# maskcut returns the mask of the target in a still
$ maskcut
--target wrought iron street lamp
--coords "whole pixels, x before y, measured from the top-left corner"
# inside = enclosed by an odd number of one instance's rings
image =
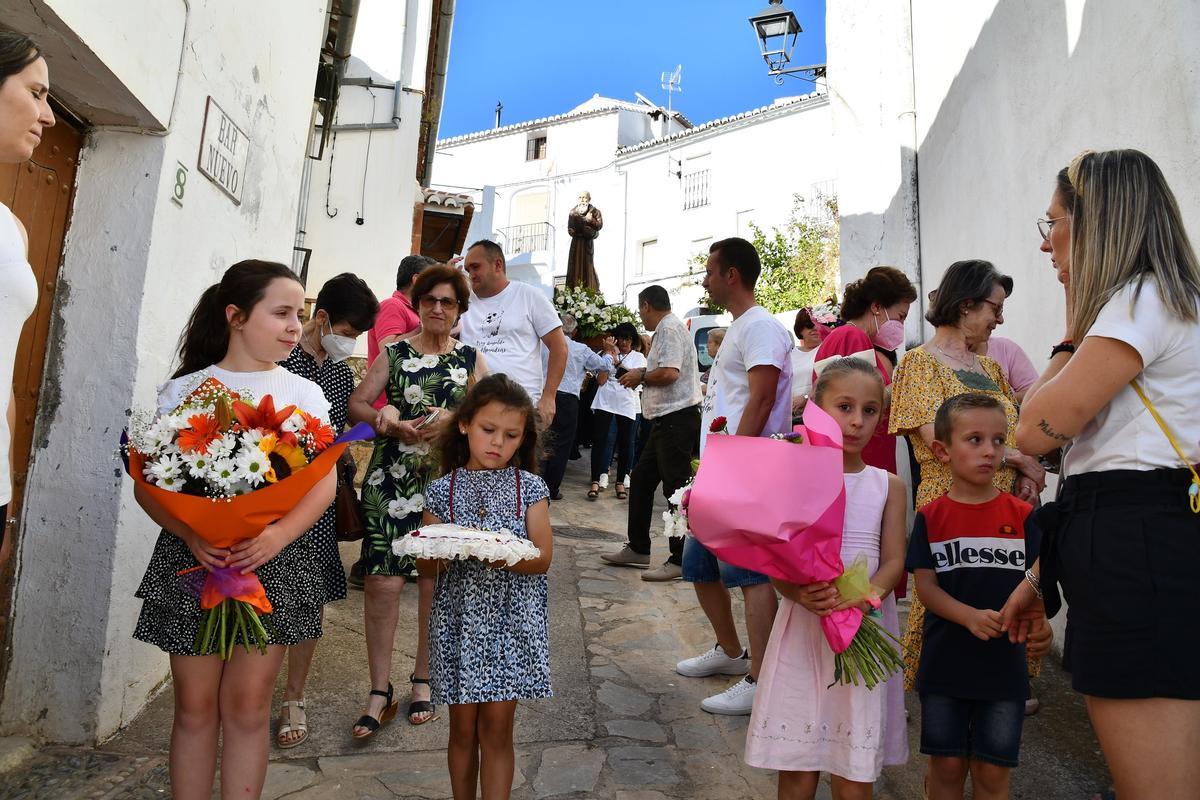
[[[794,13],[783,5],[783,0],[769,0],[769,7],[748,19],[758,36],[762,56],[768,67],[768,74],[775,78],[776,83],[783,84],[783,75],[795,75],[811,80],[825,76],[825,65],[812,65],[800,67],[790,67],[791,60],[797,39],[802,29]],[[798,74],[807,72],[807,76]]]

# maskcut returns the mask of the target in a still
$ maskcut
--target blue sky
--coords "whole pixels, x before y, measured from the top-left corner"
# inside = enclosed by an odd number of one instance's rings
[[[771,103],[774,98],[811,92],[811,83],[788,77],[780,87],[768,76],[748,17],[767,7],[767,0],[604,0],[596,3],[554,3],[543,0],[457,0],[439,139],[493,127],[495,103],[502,101],[504,125],[565,112],[596,94],[633,101],[635,90],[665,106],[667,93],[660,87],[660,74],[682,63],[682,93],[674,95],[674,106],[696,124]],[[803,27],[793,60],[800,65],[825,62],[824,0],[784,0]]]

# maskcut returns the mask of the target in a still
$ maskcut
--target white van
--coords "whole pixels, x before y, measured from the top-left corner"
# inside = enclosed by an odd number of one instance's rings
[[[683,321],[691,333],[696,350],[699,369],[701,373],[707,372],[711,367],[713,362],[707,351],[708,335],[710,331],[716,328],[727,328],[732,322],[732,317],[729,313],[715,314],[701,314],[706,309],[694,308],[684,314]]]

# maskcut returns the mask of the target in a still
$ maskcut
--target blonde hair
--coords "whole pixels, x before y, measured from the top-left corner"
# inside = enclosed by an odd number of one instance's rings
[[[728,328],[720,327],[709,329],[707,341],[712,342],[717,348],[722,344]]]
[[[1071,227],[1070,296],[1073,310],[1072,337],[1077,343],[1083,339],[1106,303],[1119,291],[1136,280],[1138,293],[1148,277],[1153,277],[1162,302],[1177,318],[1194,323],[1197,319],[1196,303],[1200,296],[1200,264],[1186,234],[1177,202],[1158,166],[1141,151],[1127,149],[1100,152],[1084,151],[1074,158],[1066,172],[1076,197],[1070,205]]]

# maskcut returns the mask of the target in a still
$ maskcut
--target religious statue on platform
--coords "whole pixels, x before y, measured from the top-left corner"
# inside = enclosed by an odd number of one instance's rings
[[[579,197],[579,202],[570,212],[568,220],[568,232],[571,238],[566,283],[569,288],[581,286],[599,292],[598,278],[594,266],[594,241],[603,225],[602,212],[591,204],[591,194],[585,190]]]

